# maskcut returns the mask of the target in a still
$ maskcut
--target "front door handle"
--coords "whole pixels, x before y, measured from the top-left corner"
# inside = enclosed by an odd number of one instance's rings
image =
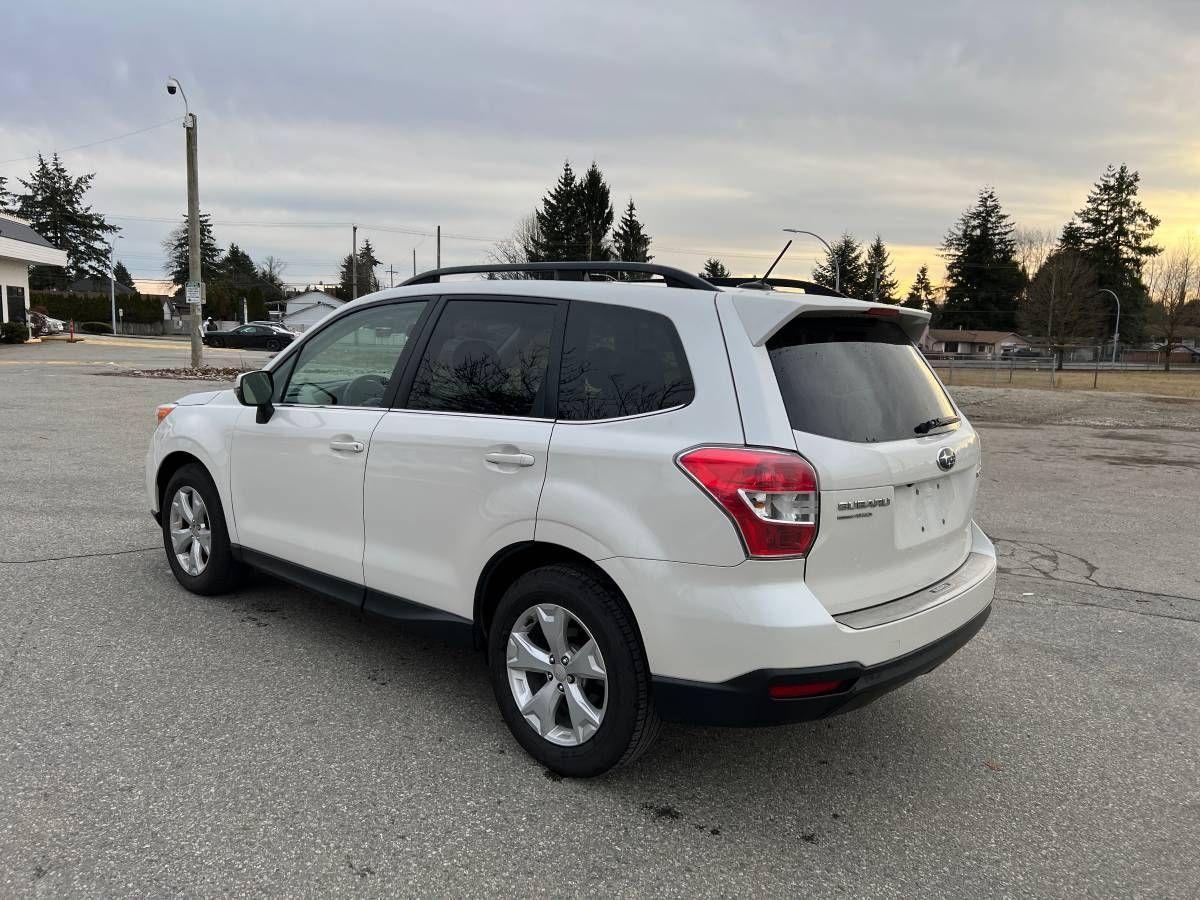
[[[533,456],[529,454],[517,452],[512,453],[496,452],[489,452],[484,456],[487,462],[499,465],[510,465],[524,467],[528,467],[534,465],[535,460]]]
[[[343,440],[335,439],[330,441],[329,446],[331,450],[345,452],[360,453],[364,451],[365,445],[363,442],[354,440]]]

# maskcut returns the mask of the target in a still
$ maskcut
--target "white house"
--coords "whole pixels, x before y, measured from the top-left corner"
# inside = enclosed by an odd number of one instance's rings
[[[30,265],[49,265],[63,267],[67,265],[67,252],[55,248],[24,221],[6,214],[0,214],[0,322],[27,322],[30,305],[30,295],[28,275]]]
[[[346,302],[321,291],[313,290],[287,298],[285,310],[282,317],[282,324],[294,332],[302,332],[316,324]]]
[[[925,352],[953,354],[992,355],[1001,353],[1006,349],[1031,346],[1030,342],[1021,335],[1011,332],[984,330],[945,329],[931,328],[921,340],[921,347]]]

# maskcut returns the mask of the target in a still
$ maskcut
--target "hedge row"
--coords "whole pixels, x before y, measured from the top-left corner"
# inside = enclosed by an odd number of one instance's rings
[[[73,319],[78,322],[91,321],[103,322],[111,319],[110,298],[102,295],[33,291],[30,295],[30,306],[35,309],[44,308],[49,316],[66,321]],[[116,299],[118,310],[123,310],[124,321],[140,323],[162,322],[163,315],[160,301],[136,295],[132,296],[127,295]]]

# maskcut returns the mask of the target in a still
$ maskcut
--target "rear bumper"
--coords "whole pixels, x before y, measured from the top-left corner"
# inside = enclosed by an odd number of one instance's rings
[[[876,665],[851,664],[787,669],[758,669],[721,683],[712,683],[658,676],[654,676],[653,684],[656,712],[665,720],[691,724],[746,727],[784,724],[823,718],[863,706],[919,676],[930,672],[964,646],[983,626],[992,610],[990,604],[959,628],[920,649]],[[772,684],[793,684],[806,681],[843,681],[849,683],[837,693],[798,699],[772,699],[768,692]]]

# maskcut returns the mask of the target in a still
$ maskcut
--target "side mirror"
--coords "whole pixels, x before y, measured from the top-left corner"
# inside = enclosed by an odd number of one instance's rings
[[[260,370],[243,374],[239,376],[235,385],[235,393],[240,403],[244,405],[257,407],[258,412],[256,420],[260,425],[269,421],[274,411],[272,400],[274,391],[273,378],[271,372],[264,370]]]

